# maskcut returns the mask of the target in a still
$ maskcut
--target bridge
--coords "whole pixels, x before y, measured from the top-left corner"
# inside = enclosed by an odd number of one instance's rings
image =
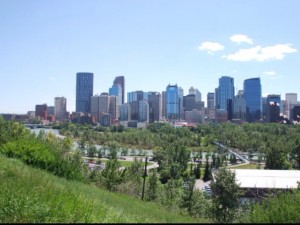
[[[246,158],[241,155],[237,153],[231,149],[216,141],[213,142],[213,143],[218,146],[228,151],[232,154],[234,155],[240,160],[244,163],[249,164],[250,164],[250,161],[246,159]]]

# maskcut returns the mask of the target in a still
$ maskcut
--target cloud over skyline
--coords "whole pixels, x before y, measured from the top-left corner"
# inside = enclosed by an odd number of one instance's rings
[[[246,35],[240,34],[236,34],[232,36],[231,35],[230,40],[233,42],[239,44],[244,43],[253,44],[253,40]]]
[[[201,51],[207,51],[209,55],[210,54],[214,54],[212,53],[215,52],[220,51],[224,49],[224,46],[219,43],[215,42],[204,42],[197,48]]]
[[[263,47],[259,45],[253,48],[241,49],[236,52],[235,53],[223,56],[225,59],[233,61],[239,61],[243,62],[252,61],[256,61],[261,62],[273,60],[282,60],[287,54],[294,53],[298,51],[297,49],[291,47],[291,44],[276,44],[278,45]]]

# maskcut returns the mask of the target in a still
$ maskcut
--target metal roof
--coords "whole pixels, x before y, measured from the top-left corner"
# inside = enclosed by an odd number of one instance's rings
[[[236,183],[239,184],[241,188],[265,188],[286,189],[290,189],[290,188],[294,189],[298,187],[298,180],[300,183],[300,171],[296,170],[270,170],[250,169],[230,169],[231,171],[235,171],[236,177]]]

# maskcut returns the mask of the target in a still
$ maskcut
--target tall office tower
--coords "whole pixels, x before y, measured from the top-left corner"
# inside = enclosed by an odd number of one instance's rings
[[[122,104],[120,107],[119,105],[119,120],[122,121],[130,121],[131,119],[131,110],[130,103],[124,103],[126,104]]]
[[[210,109],[215,109],[215,93],[210,93],[210,91],[207,95],[207,108]]]
[[[180,121],[183,117],[184,119],[184,111],[183,102],[184,90],[180,87],[178,87],[178,91],[179,103],[179,119]]]
[[[130,102],[137,101],[148,100],[148,92],[138,91],[134,91],[132,92],[128,92],[127,95],[127,100],[128,104]]]
[[[286,93],[286,111],[282,113],[286,114],[289,119],[292,119],[290,114],[291,110],[295,107],[293,106],[299,105],[299,102],[297,100],[297,93]]]
[[[183,103],[184,111],[193,111],[191,110],[196,109],[196,98],[195,94],[190,94],[183,97]]]
[[[178,89],[179,89],[177,85],[168,85],[166,89],[166,118],[169,120],[176,120],[180,119],[180,102],[179,93]]]
[[[109,112],[111,116],[111,121],[114,122],[114,120],[118,119],[119,115],[118,102],[117,104],[118,97],[114,96],[109,96]]]
[[[92,96],[91,99],[91,111],[90,111],[92,116],[94,116],[96,120],[96,122],[99,122],[100,121],[99,106],[99,95],[94,95],[96,96]]]
[[[55,105],[54,110],[55,111],[54,114],[57,120],[62,120],[60,121],[67,119],[67,108],[66,110],[67,103],[67,99],[64,97],[55,97],[54,104]]]
[[[35,108],[35,116],[38,117],[39,117],[44,120],[47,120],[48,115],[47,108],[47,104],[43,104],[41,105],[36,105]]]
[[[221,76],[223,77],[219,78],[219,86],[220,87],[216,88],[216,109],[223,110],[225,110],[227,113],[227,119],[230,120],[232,119],[233,115],[233,109],[234,89],[234,79],[230,77],[226,76]]]
[[[267,96],[266,104],[267,102],[266,111],[266,122],[270,122],[269,123],[273,122],[277,122],[279,121],[280,111],[280,107],[281,99],[280,95],[276,95],[272,94]]]
[[[134,101],[129,103],[130,105],[130,117],[132,121],[139,121],[139,103],[138,101]]]
[[[233,118],[235,119],[239,119],[243,121],[247,120],[246,119],[246,102],[244,96],[244,92],[241,90],[239,90],[237,95],[235,96],[233,104],[234,108],[234,113]]]
[[[109,95],[112,96],[116,96],[118,99],[117,104],[118,106],[122,105],[122,88],[120,84],[114,84],[109,90]]]
[[[93,95],[93,73],[79,72],[81,73],[77,73],[76,88],[76,112],[90,113],[91,107],[91,98]]]
[[[55,115],[55,111],[54,106],[47,106],[47,110],[48,116],[54,116]]]
[[[157,122],[161,120],[161,96],[159,92],[149,92],[148,98],[149,108],[149,122],[152,123],[157,121]]]
[[[246,121],[249,122],[253,122],[258,121],[261,119],[262,109],[262,94],[260,78],[250,78],[252,79],[248,79],[244,80],[244,96],[246,103]]]
[[[194,89],[192,86],[189,90],[189,95],[190,95],[194,94],[196,98],[197,103],[198,102],[201,102],[202,100],[202,95],[200,91],[196,88]]]
[[[125,102],[125,80],[124,76],[117,76],[114,80],[113,84],[115,85],[116,84],[120,84],[122,89],[122,104],[126,103]]]
[[[166,113],[166,91],[162,91],[162,96],[161,94],[162,98],[161,103],[162,101],[161,106],[162,118],[167,118]]]
[[[267,97],[262,97],[262,117],[263,121],[266,121],[267,113]]]
[[[91,97],[91,109],[90,109],[92,116],[95,116],[97,122],[100,122],[101,120],[101,116],[105,114],[109,113],[109,109],[110,97],[108,94],[109,93],[101,93],[101,95],[96,95]]]
[[[141,122],[149,122],[149,105],[148,101],[144,100],[142,100],[138,102],[139,104],[139,117],[138,121]]]

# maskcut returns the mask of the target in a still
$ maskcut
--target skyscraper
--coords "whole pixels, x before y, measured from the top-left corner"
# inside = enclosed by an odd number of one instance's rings
[[[244,96],[246,103],[246,121],[250,122],[254,122],[259,120],[261,119],[262,109],[262,94],[260,78],[250,78],[252,79],[248,79],[244,80]]]
[[[149,122],[152,123],[156,121],[160,121],[161,117],[161,96],[159,92],[149,92],[148,98],[149,108]]]
[[[215,109],[215,93],[208,93],[207,96],[207,108],[210,109]]]
[[[39,117],[44,120],[47,120],[48,115],[47,108],[47,104],[43,104],[41,105],[36,105],[35,108],[35,116],[38,117]]]
[[[54,114],[57,120],[65,120],[67,116],[67,112],[66,108],[67,104],[67,99],[64,97],[55,97],[54,108]]]
[[[116,84],[120,84],[122,89],[122,104],[126,103],[125,102],[125,80],[124,76],[117,76],[114,80],[113,84],[115,85]]]
[[[180,117],[180,103],[178,87],[177,85],[168,85],[166,89],[166,116],[168,120],[178,120]]]
[[[266,103],[267,101],[266,114],[266,122],[270,122],[269,123],[273,122],[277,122],[279,121],[280,111],[281,96],[280,95],[270,94],[272,95],[268,95],[267,98]]]
[[[109,95],[112,96],[116,96],[118,98],[117,103],[118,106],[122,105],[122,88],[120,84],[114,84],[109,90]]]
[[[227,113],[228,120],[231,120],[233,115],[233,109],[234,89],[234,79],[230,77],[226,76],[221,76],[223,77],[219,78],[219,86],[220,87],[216,88],[216,109],[223,110],[225,110]]]
[[[93,95],[93,73],[79,72],[81,73],[77,73],[76,88],[76,112],[90,113],[91,109],[91,98]]]
[[[234,113],[233,118],[235,119],[239,119],[243,121],[247,120],[246,119],[246,102],[244,96],[244,92],[241,90],[239,90],[237,95],[235,96],[233,106],[234,104],[234,108],[233,113]]]

